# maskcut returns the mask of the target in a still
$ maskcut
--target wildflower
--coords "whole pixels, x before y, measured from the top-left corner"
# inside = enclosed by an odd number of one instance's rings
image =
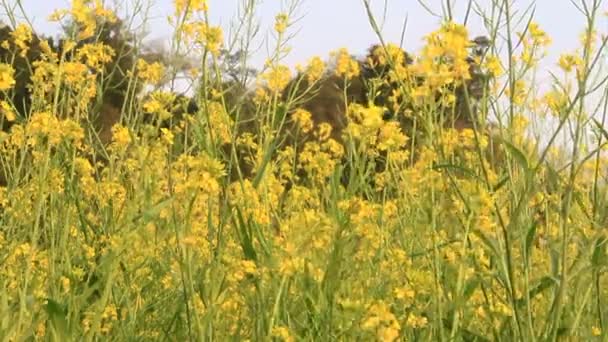
[[[137,67],[138,77],[144,81],[153,84],[158,84],[162,78],[164,73],[164,69],[163,65],[158,62],[148,63],[142,59],[137,60]]]
[[[159,91],[154,91],[149,97],[143,104],[143,108],[147,113],[155,115],[162,121],[163,120],[169,119],[172,115],[173,104],[175,103],[176,96],[173,92]]]
[[[285,13],[280,13],[276,15],[274,28],[277,33],[282,34],[283,34],[289,25],[288,19],[289,19],[287,14]]]
[[[208,12],[208,0],[174,0],[174,7],[177,14],[185,13],[187,18],[192,12]]]
[[[377,66],[386,66],[391,62],[395,65],[401,65],[405,63],[405,55],[402,49],[398,46],[394,44],[388,44],[384,47],[379,45],[374,48],[371,54],[372,58],[368,58],[368,62],[372,67]]]
[[[598,327],[597,326],[593,326],[591,330],[592,331],[592,335],[595,336],[600,336],[602,334],[602,330]]]
[[[317,56],[310,59],[306,68],[304,71],[307,81],[312,83],[318,81],[322,77],[325,70],[325,64],[321,58]]]
[[[489,73],[495,77],[500,77],[503,73],[503,69],[497,56],[491,55],[492,56],[487,56],[485,60],[485,66]]]
[[[223,104],[217,101],[213,101],[208,104],[209,116],[209,124],[217,140],[223,144],[228,144],[232,141],[232,137],[233,121]]]
[[[242,260],[240,264],[241,264],[242,270],[245,274],[249,275],[253,275],[257,274],[257,267],[255,263],[251,260]]]
[[[319,123],[316,133],[316,135],[319,141],[324,141],[328,139],[331,135],[332,130],[332,126],[328,123],[324,122],[320,124]]]
[[[409,326],[413,328],[421,328],[425,327],[428,323],[428,319],[426,317],[415,315],[417,314],[411,313],[408,316],[406,323]]]
[[[389,122],[383,125],[380,129],[378,140],[378,149],[382,151],[390,150],[390,151],[398,149],[404,146],[407,142],[407,138],[402,132],[400,127],[398,123],[393,121],[394,122]]]
[[[0,91],[5,91],[10,89],[15,85],[15,81],[14,76],[15,71],[11,65],[4,63],[0,63]]]
[[[102,0],[95,0],[95,6],[93,10],[94,16],[100,18],[104,18],[107,22],[111,23],[115,23],[117,19],[115,13],[111,10],[107,8],[104,8]]]
[[[519,106],[523,105],[529,93],[528,92],[526,88],[526,84],[524,80],[517,80],[514,85],[514,92],[512,95],[509,90],[507,92],[509,96],[510,96],[512,100],[514,105],[518,105]]]
[[[97,22],[93,14],[93,10],[89,6],[89,1],[83,0],[73,0],[72,7],[70,12],[75,22],[79,24],[80,29],[78,35],[78,40],[83,40],[92,37],[95,33],[97,26]]]
[[[125,147],[129,144],[131,143],[131,138],[130,133],[128,128],[123,126],[119,124],[112,126],[112,144],[118,147]]]
[[[562,54],[559,59],[559,60],[558,64],[560,68],[566,72],[571,72],[573,68],[582,64],[582,61],[580,57],[572,54]]]
[[[272,330],[272,336],[279,339],[284,342],[290,342],[294,341],[294,339],[291,335],[288,328],[283,326],[278,326],[280,327],[273,327]]]
[[[16,116],[12,106],[9,102],[5,101],[1,101],[0,104],[0,111],[8,123],[9,122],[14,122],[16,118]]]
[[[368,314],[362,325],[362,329],[370,331],[375,331],[379,340],[384,341],[393,341],[397,339],[399,335],[401,327],[396,318],[385,303],[380,302],[370,306],[368,309]]]
[[[335,52],[331,53],[335,56],[336,62],[336,68],[335,72],[337,76],[342,77],[349,79],[359,76],[360,72],[359,64],[348,52],[347,48],[342,48]]]
[[[66,62],[62,64],[63,71],[65,78],[66,83],[73,85],[77,85],[84,82],[88,73],[88,69],[86,65],[82,63],[78,62]]]
[[[53,22],[58,22],[62,20],[69,12],[68,10],[62,9],[56,9],[47,17],[48,21]]]
[[[532,39],[534,43],[538,45],[545,46],[550,45],[551,41],[551,39],[546,33],[546,32],[541,29],[537,23],[533,22],[531,22],[528,27],[528,30]]]
[[[64,276],[63,275],[60,279],[60,281],[62,288],[65,294],[66,293],[70,292],[70,279]]]
[[[162,141],[169,146],[173,145],[174,141],[174,136],[173,134],[169,129],[165,128],[161,128],[161,133]]]
[[[282,92],[289,83],[291,79],[291,72],[288,66],[281,65],[277,65],[271,67],[269,71],[262,75],[262,79],[266,80],[269,90],[274,93],[278,93]]]
[[[15,45],[21,50],[20,55],[23,57],[25,57],[28,50],[28,45],[31,41],[33,36],[31,29],[28,25],[23,24],[19,24],[14,30],[11,35],[14,40]]]
[[[111,47],[102,43],[97,43],[93,44],[86,44],[79,49],[77,53],[77,57],[90,68],[100,71],[103,66],[111,61],[115,53]]]
[[[204,33],[205,43],[205,47],[213,56],[218,56],[220,48],[223,43],[223,30],[219,27],[207,27]]]
[[[311,131],[313,126],[312,117],[311,113],[306,110],[299,108],[293,113],[293,119],[296,123],[303,133],[307,133]]]

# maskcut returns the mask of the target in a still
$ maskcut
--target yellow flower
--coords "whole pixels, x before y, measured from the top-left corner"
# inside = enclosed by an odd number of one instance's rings
[[[242,270],[245,274],[250,275],[256,275],[257,273],[257,267],[255,263],[251,260],[243,260],[239,263],[241,264]]]
[[[346,48],[342,48],[337,51],[331,54],[334,55],[336,60],[336,68],[335,72],[337,76],[342,77],[349,79],[359,76],[360,72],[360,68],[359,63],[355,60],[351,56]]]
[[[28,45],[31,41],[33,36],[31,29],[28,25],[23,24],[19,24],[11,34],[11,35],[14,40],[15,44],[21,51],[20,55],[24,58],[28,50]]]
[[[95,33],[97,26],[97,22],[94,15],[93,10],[89,6],[90,1],[84,0],[73,0],[72,5],[71,13],[73,18],[75,22],[79,24],[78,39],[83,40],[92,37]]]
[[[184,36],[189,40],[201,46],[215,56],[218,56],[224,41],[222,28],[218,26],[210,26],[204,22],[189,22],[183,24],[180,28]]]
[[[571,72],[573,68],[582,64],[582,61],[580,57],[572,54],[562,54],[559,59],[559,60],[558,64],[560,68],[566,72]]]
[[[223,32],[221,27],[207,27],[204,34],[206,45],[205,43],[205,48],[212,54],[216,56],[219,54],[219,51],[223,43]]]
[[[143,104],[143,109],[147,112],[145,113],[153,114],[159,117],[160,120],[166,120],[172,116],[172,108],[175,101],[176,96],[173,92],[155,91],[149,97]]]
[[[0,110],[3,115],[8,122],[14,122],[16,118],[16,117],[15,113],[11,104],[6,101],[1,101],[0,104]]]
[[[421,328],[425,327],[428,323],[428,321],[426,317],[418,316],[413,313],[410,313],[407,319],[406,324],[411,327],[414,328]]]
[[[272,330],[272,336],[279,339],[284,342],[290,342],[294,341],[294,339],[291,335],[288,328],[283,326],[278,326],[280,327],[273,327]]]
[[[545,46],[550,45],[551,41],[551,39],[546,33],[546,32],[541,29],[537,23],[533,22],[531,22],[528,27],[528,30],[533,41],[536,44]]]
[[[10,89],[15,85],[15,81],[14,76],[15,71],[11,65],[4,63],[0,63],[0,91],[5,91]]]
[[[129,144],[130,144],[132,139],[131,138],[130,133],[128,128],[123,126],[119,124],[112,126],[112,144],[118,147],[125,147]]]
[[[404,146],[407,142],[407,137],[403,133],[398,123],[394,121],[385,124],[380,128],[378,140],[379,140],[378,147],[379,150],[384,151],[388,150],[391,151],[396,150]]]
[[[391,312],[389,307],[383,302],[378,302],[378,303],[371,305],[368,310],[368,315],[362,323],[362,329],[370,331],[376,331],[377,337],[380,341],[387,341],[391,342],[397,339],[399,335],[401,327],[393,313]]]
[[[595,336],[600,336],[602,334],[602,330],[598,327],[597,326],[593,326],[592,329],[592,335]]]
[[[63,275],[60,279],[61,285],[64,292],[65,293],[71,292],[70,291],[70,279],[64,276]]]
[[[289,25],[288,19],[289,21],[288,15],[285,13],[279,13],[275,18],[275,23],[274,28],[276,32],[280,34],[284,33],[287,28]]]
[[[331,124],[324,122],[319,124],[317,130],[316,134],[319,141],[324,141],[329,139],[331,135],[331,133],[333,129],[331,125]]]
[[[372,52],[372,56],[376,58],[368,60],[368,63],[374,67],[376,63],[380,66],[384,66],[391,62],[395,65],[402,65],[405,61],[405,55],[402,49],[398,46],[394,44],[390,43],[384,47],[380,45],[375,48]]]
[[[89,70],[85,64],[78,62],[66,62],[62,64],[63,72],[65,79],[66,83],[73,85],[77,85],[81,83],[85,80]]]
[[[142,80],[151,84],[158,84],[161,80],[163,76],[164,72],[164,67],[160,62],[149,63],[142,59],[137,60],[137,69],[138,75]]]
[[[320,57],[316,56],[316,57],[311,58],[304,72],[309,83],[315,82],[320,79],[323,75],[325,71],[325,64]]]
[[[293,119],[295,123],[296,123],[303,133],[307,133],[311,131],[313,127],[312,116],[312,115],[309,111],[299,108],[291,115],[293,115]]]
[[[269,90],[274,93],[278,93],[282,92],[289,83],[291,79],[291,71],[288,66],[281,65],[277,65],[271,67],[269,71],[262,75],[262,79],[266,80]]]
[[[62,9],[57,9],[52,12],[47,19],[48,21],[55,22],[61,21],[69,12],[68,10]]]
[[[78,58],[89,67],[95,69],[99,71],[105,64],[111,62],[115,52],[111,47],[102,43],[96,43],[94,44],[86,44],[78,50],[77,55]]]
[[[172,132],[169,129],[165,128],[161,128],[161,134],[163,143],[164,142],[169,146],[173,145],[174,141],[174,136]]]
[[[208,12],[208,0],[174,0],[174,4],[175,12],[178,16],[185,12],[187,18],[193,11],[197,11]]]
[[[487,56],[485,60],[485,66],[488,71],[495,77],[498,77],[502,75],[503,71],[503,69],[501,65],[500,60],[497,56],[491,55],[492,56]]]

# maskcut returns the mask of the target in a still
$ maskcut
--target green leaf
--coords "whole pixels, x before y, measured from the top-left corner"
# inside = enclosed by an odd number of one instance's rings
[[[67,319],[67,307],[50,298],[47,298],[47,304],[45,308],[49,318],[51,326],[59,341],[65,341],[69,339],[69,333]]]
[[[537,223],[535,220],[531,225],[527,233],[525,243],[525,256],[524,254],[526,264],[528,263],[532,247],[534,243],[535,236],[536,236],[537,227]]]
[[[497,191],[499,190],[506,184],[510,177],[506,176],[502,178],[497,184],[493,186],[493,191]]]
[[[248,230],[249,225],[244,221],[240,208],[236,207],[236,219],[238,220],[237,229],[239,235],[241,246],[243,250],[245,257],[250,260],[257,260],[257,255],[254,247],[252,241],[252,235],[249,229]]]
[[[608,238],[604,237],[601,237],[596,240],[592,257],[592,265],[595,267],[603,266],[608,264],[608,259],[606,253],[606,247],[605,245],[608,240]]]
[[[520,164],[520,167],[524,170],[529,170],[529,162],[524,152],[523,152],[518,148],[510,142],[505,140],[500,141],[506,146],[508,150],[516,161]]]

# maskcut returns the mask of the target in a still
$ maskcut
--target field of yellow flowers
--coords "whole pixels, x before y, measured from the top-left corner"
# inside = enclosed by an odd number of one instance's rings
[[[483,15],[487,36],[474,39],[460,19],[451,17],[448,0],[443,24],[425,36],[423,49],[409,53],[383,39],[368,0],[359,3],[380,41],[363,60],[342,48],[325,58],[314,57],[294,71],[282,62],[289,47],[298,0],[292,0],[284,12],[278,13],[267,45],[274,46],[263,68],[254,72],[247,63],[254,1],[244,1],[239,24],[229,36],[208,18],[211,9],[205,0],[175,0],[170,22],[175,29],[170,50],[162,55],[145,51],[102,0],[73,0],[69,8],[56,11],[49,19],[66,27],[60,40],[42,38],[10,11],[8,25],[0,30],[0,335],[2,341],[176,340],[241,341],[489,341],[606,340],[608,332],[607,230],[608,226],[607,149],[608,78],[604,63],[608,34],[600,28],[607,6],[602,0],[572,0],[587,24],[578,49],[561,54],[548,87],[536,81],[551,40],[528,11],[509,1],[493,0]],[[182,94],[173,90],[177,79],[191,83],[192,92]]]

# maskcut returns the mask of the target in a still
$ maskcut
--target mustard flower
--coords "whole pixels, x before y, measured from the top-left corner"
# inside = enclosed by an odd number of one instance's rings
[[[11,35],[14,40],[15,45],[21,50],[20,55],[24,58],[29,48],[28,45],[31,41],[33,37],[32,30],[28,25],[24,24],[19,24],[14,30]]]
[[[342,48],[335,52],[331,53],[335,57],[336,63],[336,68],[335,72],[337,76],[342,77],[349,79],[359,76],[360,72],[360,67],[358,62],[351,56],[346,48]]]
[[[163,76],[164,72],[164,67],[160,62],[149,63],[142,59],[138,59],[137,63],[137,67],[138,77],[144,81],[153,84],[158,84],[161,80]]]
[[[567,73],[572,72],[573,68],[582,65],[582,60],[580,57],[573,54],[562,54],[559,59],[558,64],[561,69]]]
[[[278,326],[280,327],[273,327],[272,330],[272,336],[284,342],[290,342],[294,341],[294,339],[291,335],[288,328],[283,326]]]
[[[274,28],[277,33],[282,34],[283,34],[289,25],[289,18],[287,14],[285,13],[280,13],[276,15],[275,20]]]
[[[14,74],[15,72],[14,68],[10,65],[5,63],[0,63],[0,91],[5,91],[11,89],[15,84]]]
[[[313,83],[317,81],[322,77],[325,72],[325,64],[321,58],[316,56],[309,60],[307,66],[303,68],[304,67],[298,67],[298,71],[304,74],[308,82]]]
[[[93,44],[86,44],[79,49],[77,53],[77,57],[90,68],[100,71],[103,66],[111,61],[115,53],[113,49],[109,46],[102,43],[95,43]]]
[[[292,115],[294,121],[298,126],[303,133],[307,133],[311,131],[313,127],[312,116],[312,114],[308,111],[304,109],[300,108],[298,108]]]
[[[16,116],[12,106],[9,102],[5,101],[1,101],[0,104],[0,111],[8,123],[9,122],[14,122],[16,118]]]
[[[130,144],[132,140],[130,134],[129,129],[119,124],[112,126],[112,142],[115,146],[120,147],[125,147],[129,144]]]
[[[271,92],[276,93],[282,92],[291,80],[291,71],[288,66],[280,65],[276,65],[271,67],[268,71],[261,76],[267,83],[268,88]]]

